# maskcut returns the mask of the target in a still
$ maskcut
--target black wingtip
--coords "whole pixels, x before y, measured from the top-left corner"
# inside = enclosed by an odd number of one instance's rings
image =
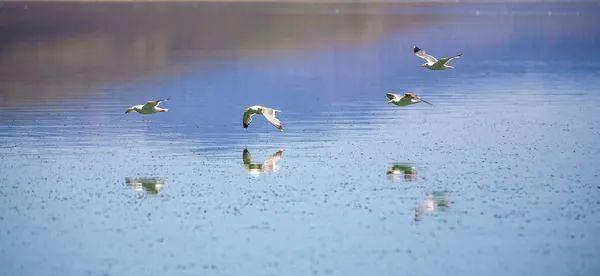
[[[422,50],[416,46],[413,47],[414,53],[416,53],[420,51]]]
[[[244,129],[248,128],[249,124],[247,124],[243,123],[243,128],[246,128]]]
[[[457,56],[461,57],[462,55],[462,53],[458,54]]]

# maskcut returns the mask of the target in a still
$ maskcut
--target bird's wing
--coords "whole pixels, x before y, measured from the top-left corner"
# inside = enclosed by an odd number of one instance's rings
[[[414,51],[415,55],[426,60],[426,61],[430,63],[434,63],[438,61],[436,58],[428,54],[424,51],[416,46],[414,46]]]
[[[279,150],[279,151],[272,155],[269,159],[265,161],[263,165],[265,171],[272,171],[275,167],[277,163],[281,158],[281,156],[283,152],[283,150]]]
[[[275,116],[275,110],[268,108],[263,108],[263,109],[262,113],[267,120],[274,126],[278,129],[282,131],[283,129],[280,120],[278,120]]]
[[[405,97],[408,97],[412,99],[418,99],[418,100],[430,105],[433,105],[427,101],[423,100],[422,98],[415,94],[409,93],[405,93]]]
[[[462,56],[462,53],[461,53],[457,55],[452,57],[444,58],[440,59],[438,62],[442,64],[445,64],[454,59],[459,58]]]
[[[256,114],[256,110],[249,108],[247,108],[244,113],[243,116],[243,127],[246,128],[249,126],[252,121],[252,116]]]
[[[143,107],[143,108],[152,107],[157,107],[160,103],[164,101],[167,101],[171,98],[167,98],[167,99],[151,101],[148,101]]]
[[[248,165],[252,163],[251,155],[249,151],[245,148],[243,152],[243,163],[246,165]]]
[[[393,100],[399,98],[401,98],[401,96],[397,94],[391,93],[386,93],[386,97],[387,95],[388,99]]]

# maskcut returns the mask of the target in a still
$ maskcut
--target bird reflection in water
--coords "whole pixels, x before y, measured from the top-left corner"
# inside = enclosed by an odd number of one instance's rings
[[[166,187],[168,185],[164,179],[152,177],[148,177],[136,178],[126,177],[125,180],[127,185],[137,191],[145,190],[149,194],[158,194],[162,188]]]
[[[445,191],[439,192],[433,191],[435,192],[427,193],[427,199],[420,203],[415,209],[415,221],[421,221],[424,217],[429,215],[435,212],[443,211],[447,211],[450,207],[450,202],[447,197],[447,193]]]
[[[279,163],[282,154],[284,150],[281,149],[275,153],[268,159],[263,163],[254,163],[251,158],[251,154],[246,147],[243,151],[243,161],[245,168],[246,172],[252,175],[258,175],[266,173],[274,172],[279,170]]]
[[[402,179],[402,178],[406,181],[413,181],[418,179],[416,168],[410,164],[406,163],[393,163],[391,167],[387,170],[387,178],[393,181],[398,181]]]

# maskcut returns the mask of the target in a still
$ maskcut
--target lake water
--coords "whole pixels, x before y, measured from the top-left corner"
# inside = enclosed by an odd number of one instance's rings
[[[572,275],[597,275],[600,270],[600,49],[600,5],[589,3],[542,4],[295,4],[172,3],[132,4],[5,3],[0,25],[0,275]],[[241,127],[244,108],[258,104],[276,108],[285,130],[280,133],[259,115],[247,130]],[[453,70],[431,71],[419,66],[425,61],[413,55],[413,44],[438,57],[464,54],[451,62]],[[386,92],[402,93],[412,91],[432,103],[400,107],[387,104]],[[162,105],[170,112],[146,116],[123,112],[130,106],[169,97]]]

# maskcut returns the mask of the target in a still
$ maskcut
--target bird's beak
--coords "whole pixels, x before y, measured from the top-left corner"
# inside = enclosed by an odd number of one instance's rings
[[[421,67],[425,67],[426,65],[427,64],[422,64]]]
[[[125,113],[126,114],[132,111],[134,109],[132,108],[128,108]]]

